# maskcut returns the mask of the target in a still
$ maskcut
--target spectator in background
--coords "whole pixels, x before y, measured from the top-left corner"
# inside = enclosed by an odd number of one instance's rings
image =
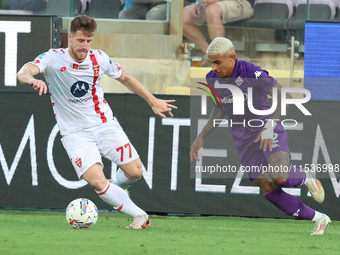
[[[150,3],[155,1],[151,1],[145,0],[146,3],[135,3],[134,1],[125,1],[124,9],[120,11],[118,18],[121,19],[142,19],[149,20],[166,20],[167,16],[167,2],[165,1],[160,1],[160,3]]]
[[[211,40],[217,37],[225,37],[225,31],[224,24],[248,18],[252,16],[254,11],[249,1],[245,0],[197,0],[196,3],[185,7],[183,11],[183,32],[185,37],[198,46],[202,51],[205,54],[209,44],[200,30],[200,26],[207,23],[209,36]],[[208,63],[204,63],[201,65],[205,65]]]

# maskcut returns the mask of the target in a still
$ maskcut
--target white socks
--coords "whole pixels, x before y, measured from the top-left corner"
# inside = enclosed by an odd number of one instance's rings
[[[315,211],[315,214],[312,220],[313,221],[315,221],[323,217],[323,214],[317,211]]]
[[[125,190],[126,189],[132,185],[134,183],[140,179],[129,179],[121,169],[119,168],[116,174],[116,179],[112,182],[116,185],[120,187]]]
[[[110,205],[115,209],[129,215],[133,217],[140,215],[146,214],[147,213],[137,206],[130,198],[128,194],[125,190],[129,187],[134,183],[140,179],[129,179],[121,169],[117,169],[116,178],[111,184],[108,180],[108,183],[104,190],[97,192],[100,198],[105,202]]]
[[[106,187],[101,191],[96,191],[99,196],[103,201],[111,206],[115,209],[121,212],[129,215],[133,217],[146,214],[146,212],[144,211],[135,204],[134,203],[129,197],[126,191],[121,188],[117,186],[112,184],[108,181]]]

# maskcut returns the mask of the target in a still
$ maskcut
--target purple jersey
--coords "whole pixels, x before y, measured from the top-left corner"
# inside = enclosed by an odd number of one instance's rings
[[[236,147],[243,142],[242,141],[249,138],[253,139],[254,135],[259,133],[262,129],[261,120],[266,124],[266,119],[270,118],[270,115],[256,115],[249,110],[247,102],[248,94],[248,88],[252,88],[253,92],[253,105],[256,110],[265,110],[270,108],[268,97],[268,92],[272,86],[276,85],[276,80],[267,74],[268,72],[249,62],[237,60],[236,62],[234,70],[230,78],[219,78],[215,72],[211,71],[206,75],[207,82],[210,86],[215,87],[215,82],[217,81],[221,84],[226,84],[234,86],[242,91],[244,98],[243,102],[244,104],[244,114],[240,115],[233,115],[233,96],[230,90],[226,88],[215,88],[222,101],[222,107],[229,120],[229,124],[232,128],[232,134],[235,140]],[[252,126],[247,125],[249,120],[251,120],[250,125]],[[261,126],[256,128],[255,126]]]
[[[270,115],[263,116],[252,114],[248,108],[247,101],[248,95],[247,95],[249,87],[253,88],[253,104],[255,109],[260,110],[264,110],[270,108],[268,100],[268,92],[272,86],[276,85],[276,80],[270,76],[269,76],[267,71],[262,69],[258,66],[246,61],[241,61],[236,59],[235,68],[230,78],[219,78],[215,72],[211,71],[206,75],[207,82],[210,86],[215,87],[215,82],[217,79],[220,84],[225,84],[232,85],[238,88],[243,91],[244,97],[244,101],[245,111],[244,115],[233,115],[233,97],[231,91],[228,89],[216,89],[216,90],[220,97],[222,102],[222,107],[224,111],[227,115],[229,119],[238,120],[243,119],[247,120],[254,119],[259,119],[266,120]]]
[[[289,152],[287,140],[287,134],[280,123],[275,128],[276,137],[274,139],[274,146],[273,151],[264,153],[259,148],[259,143],[255,144],[254,141],[271,115],[257,115],[251,112],[248,106],[248,88],[252,88],[253,94],[252,99],[255,110],[266,110],[270,108],[268,97],[268,92],[277,82],[274,78],[268,75],[268,72],[260,67],[248,62],[236,59],[235,68],[230,78],[220,78],[215,72],[211,71],[206,75],[207,82],[210,86],[214,87],[221,100],[223,110],[228,117],[234,142],[238,150],[240,159],[243,166],[267,164],[266,160],[273,152],[280,150]],[[233,94],[228,88],[216,88],[216,81],[221,84],[231,85],[242,91],[243,95],[242,103],[244,104],[244,114],[238,115],[233,115]],[[252,181],[259,173],[252,174],[248,173]]]

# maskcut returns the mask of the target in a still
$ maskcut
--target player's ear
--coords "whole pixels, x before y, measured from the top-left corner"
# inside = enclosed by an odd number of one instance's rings
[[[73,38],[73,34],[72,33],[68,33],[68,40],[71,40]]]

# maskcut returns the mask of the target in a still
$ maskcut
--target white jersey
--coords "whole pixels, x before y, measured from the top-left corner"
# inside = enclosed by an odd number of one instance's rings
[[[101,76],[105,74],[112,78],[117,79],[121,77],[122,71],[120,65],[111,60],[103,51],[90,49],[85,60],[80,63],[74,60],[69,54],[69,48],[65,49],[51,49],[47,52],[40,55],[31,63],[39,67],[40,71],[44,76],[48,85],[54,112],[60,131],[61,135],[66,135],[83,128],[87,128],[98,125],[113,120],[113,115],[112,110],[104,98],[104,93],[99,83]]]

